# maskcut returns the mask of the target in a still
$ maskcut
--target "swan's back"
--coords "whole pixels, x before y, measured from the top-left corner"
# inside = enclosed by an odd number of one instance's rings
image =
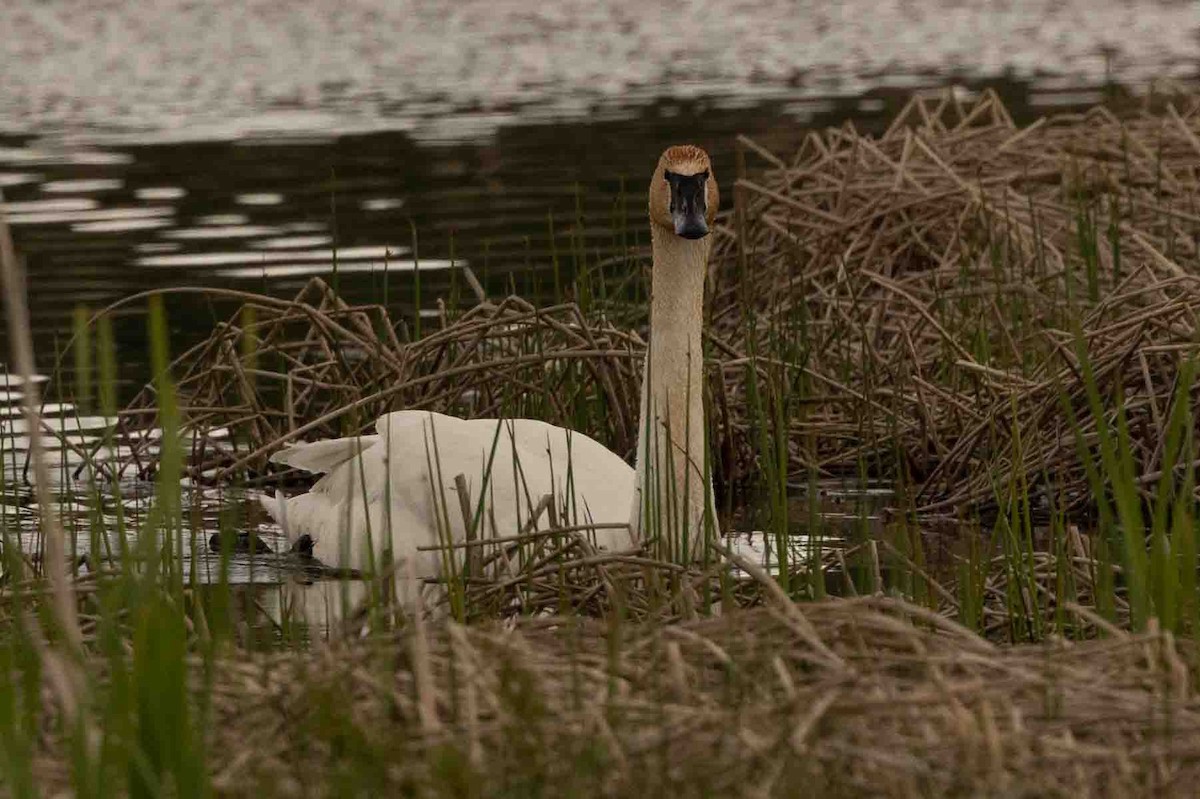
[[[627,523],[634,482],[633,468],[591,437],[537,420],[466,420],[427,411],[398,411],[379,418],[375,434],[293,446],[273,456],[275,462],[325,474],[309,492],[289,499],[263,502],[293,542],[308,534],[314,545],[313,553],[327,564],[369,570],[388,540],[396,558],[412,558],[417,577],[435,576],[441,572],[441,555],[419,551],[417,547],[465,539],[466,524],[454,478],[461,474],[466,480],[471,514],[481,537],[512,536],[519,532],[545,494],[554,494],[556,508],[568,508],[568,517],[559,524]],[[632,545],[627,529],[595,530],[595,543],[603,549],[624,549]],[[538,527],[547,527],[547,514],[543,514]]]

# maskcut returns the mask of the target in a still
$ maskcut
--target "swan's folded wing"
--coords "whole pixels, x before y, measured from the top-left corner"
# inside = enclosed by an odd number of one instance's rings
[[[377,443],[380,437],[374,435],[368,435],[327,440],[310,443],[297,444],[279,451],[269,457],[271,462],[319,474],[328,472]]]
[[[423,444],[435,424],[441,430],[463,425],[466,420],[423,409],[395,411],[382,415],[377,419],[375,427],[377,435],[390,441],[390,447],[396,447],[398,443],[415,446]]]

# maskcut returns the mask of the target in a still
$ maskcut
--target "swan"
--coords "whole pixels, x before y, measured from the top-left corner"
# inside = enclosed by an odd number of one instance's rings
[[[712,228],[720,197],[708,154],[697,146],[681,145],[668,148],[659,159],[650,184],[648,208],[652,234],[651,329],[641,392],[636,469],[597,441],[581,433],[533,419],[463,419],[424,410],[400,410],[378,418],[373,434],[293,445],[273,454],[271,462],[323,475],[307,492],[287,499],[280,493],[262,499],[267,512],[279,523],[293,549],[338,569],[374,570],[387,543],[395,562],[405,558],[412,566],[396,572],[397,598],[407,608],[415,607],[422,582],[445,573],[445,553],[420,548],[465,539],[468,526],[486,528],[479,537],[514,535],[528,523],[543,495],[552,494],[555,506],[570,516],[559,524],[593,524],[586,535],[599,550],[624,550],[646,540],[656,542],[659,555],[678,562],[699,559],[705,542],[717,534],[708,470],[704,469],[707,427],[703,409],[702,307]],[[469,496],[457,497],[461,485]]]

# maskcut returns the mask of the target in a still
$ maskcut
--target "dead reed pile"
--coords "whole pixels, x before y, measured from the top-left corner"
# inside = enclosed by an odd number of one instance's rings
[[[566,618],[524,619],[514,627],[444,625],[386,637],[345,641],[314,653],[283,652],[226,660],[215,670],[209,731],[217,791],[224,794],[310,795],[313,790],[401,791],[417,796],[644,796],[657,789],[671,796],[734,796],[1189,795],[1200,775],[1200,709],[1193,678],[1170,633],[1153,631],[1098,640],[998,648],[920,608],[881,596],[803,606],[781,605],[678,625],[660,626]],[[339,751],[359,754],[342,767]]]
[[[1138,475],[1152,476],[1163,447],[1164,419],[1180,364],[1197,340],[1200,167],[1200,99],[1193,96],[1163,98],[1122,119],[1102,106],[1081,114],[1060,114],[1018,129],[996,95],[986,92],[970,106],[950,94],[915,97],[881,138],[862,135],[851,125],[810,133],[797,153],[782,158],[743,138],[742,153],[763,169],[738,176],[733,212],[718,243],[711,330],[740,354],[769,357],[786,340],[806,383],[805,410],[791,419],[793,480],[807,467],[830,472],[853,470],[864,462],[892,476],[904,471],[918,483],[917,506],[943,511],[991,502],[997,485],[1020,478],[1051,472],[1075,501],[1086,494],[1086,478],[1058,395],[1068,394],[1093,445],[1097,423],[1086,405],[1081,367],[1072,342],[1082,335],[1109,413],[1101,424],[1113,426],[1119,387],[1135,438]],[[735,387],[729,404],[743,401]]]
[[[242,307],[206,340],[178,357],[171,367],[177,381],[182,429],[193,441],[189,467],[193,476],[223,479],[237,473],[260,477],[266,472],[266,457],[288,441],[351,435],[370,427],[381,414],[398,408],[427,409],[466,416],[527,416],[587,430],[619,452],[628,453],[634,444],[642,340],[605,323],[586,320],[571,303],[538,309],[516,296],[494,303],[484,301],[452,320],[443,315],[440,328],[412,342],[399,340],[395,323],[382,306],[348,306],[316,277],[291,301],[241,293]],[[145,474],[154,462],[137,456],[154,448],[158,409],[152,386],[146,386],[123,413],[120,433],[133,440],[132,454],[121,466]]]

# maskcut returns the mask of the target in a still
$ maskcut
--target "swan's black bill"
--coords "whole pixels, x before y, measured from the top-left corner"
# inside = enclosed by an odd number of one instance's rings
[[[671,190],[670,210],[676,234],[684,238],[693,240],[702,238],[710,233],[706,218],[706,182],[709,176],[707,171],[691,175],[679,175],[668,170],[664,173]]]

